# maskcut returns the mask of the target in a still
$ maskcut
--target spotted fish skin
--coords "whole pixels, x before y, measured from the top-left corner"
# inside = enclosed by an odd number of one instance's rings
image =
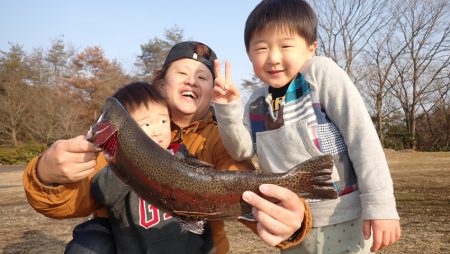
[[[337,193],[331,184],[331,176],[333,165],[333,158],[329,155],[318,156],[293,167],[290,171],[280,174],[263,173],[252,170],[246,171],[230,171],[218,170],[204,163],[190,159],[179,159],[168,152],[150,139],[134,121],[116,98],[110,97],[106,101],[101,118],[92,128],[92,142],[100,147],[104,148],[105,154],[109,154],[109,167],[140,196],[147,201],[161,209],[181,219],[206,220],[215,220],[234,219],[251,211],[251,207],[242,200],[242,192],[247,191],[252,191],[260,195],[258,188],[262,183],[270,183],[285,187],[305,198],[320,199],[332,199],[337,198]],[[103,145],[112,139],[115,144]]]

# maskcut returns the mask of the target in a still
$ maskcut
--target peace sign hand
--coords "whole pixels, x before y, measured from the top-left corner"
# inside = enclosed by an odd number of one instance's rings
[[[225,78],[221,74],[221,65],[219,60],[214,60],[214,71],[216,77],[214,81],[214,85],[212,97],[212,101],[216,103],[223,104],[227,104],[233,101],[240,99],[240,94],[238,89],[233,85],[231,75],[231,64],[227,61],[225,61]]]

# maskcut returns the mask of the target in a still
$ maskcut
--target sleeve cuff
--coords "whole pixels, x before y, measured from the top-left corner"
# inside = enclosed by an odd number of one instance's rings
[[[32,160],[28,166],[29,168],[30,166],[31,179],[32,183],[36,186],[35,188],[44,192],[50,194],[50,193],[57,194],[62,192],[72,185],[74,185],[72,183],[65,185],[47,185],[45,184],[39,179],[37,171],[38,164],[40,159],[42,158],[43,154],[42,154]]]
[[[310,231],[312,227],[312,215],[311,210],[307,202],[302,198],[301,199],[305,207],[305,209],[303,221],[301,227],[288,239],[275,246],[280,249],[285,249],[290,248],[297,245],[303,241]]]

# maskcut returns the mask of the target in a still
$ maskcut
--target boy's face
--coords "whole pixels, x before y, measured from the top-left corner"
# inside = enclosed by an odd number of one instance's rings
[[[201,119],[208,110],[211,102],[213,86],[213,77],[211,72],[206,65],[196,60],[186,58],[175,61],[171,63],[167,71],[162,88],[166,97],[174,120],[188,116],[195,120]]]
[[[279,88],[284,86],[292,81],[307,60],[313,56],[317,47],[317,42],[309,46],[304,38],[300,37],[297,33],[289,33],[287,29],[264,29],[263,31],[253,34],[249,44],[248,54],[255,73],[263,82],[274,88]]]
[[[132,112],[130,114],[131,116],[150,138],[155,142],[165,149],[167,149],[170,144],[171,140],[171,133],[170,120],[168,108],[164,105],[150,102],[147,106],[142,105]]]

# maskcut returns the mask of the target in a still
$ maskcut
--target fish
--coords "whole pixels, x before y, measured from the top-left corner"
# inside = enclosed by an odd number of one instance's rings
[[[98,121],[91,127],[89,140],[102,149],[112,170],[142,198],[162,210],[180,219],[188,221],[206,221],[235,219],[251,213],[252,207],[241,198],[244,191],[251,191],[269,200],[274,200],[261,194],[257,187],[264,183],[274,184],[287,188],[296,193],[301,197],[309,199],[337,199],[337,193],[331,182],[331,174],[334,163],[331,155],[323,155],[312,158],[294,167],[286,173],[263,173],[259,171],[251,170],[230,171],[217,169],[206,163],[193,159],[180,159],[161,147],[145,134],[118,100],[110,96],[106,101],[101,115]]]

